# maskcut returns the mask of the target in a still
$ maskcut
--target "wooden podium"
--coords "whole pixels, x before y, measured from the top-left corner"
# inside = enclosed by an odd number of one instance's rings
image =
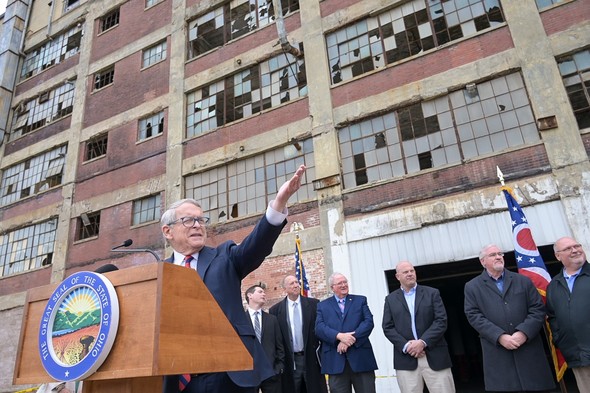
[[[118,331],[112,348],[107,358],[94,374],[84,380],[83,389],[84,393],[105,392],[113,393],[136,392],[162,392],[162,376],[175,374],[251,370],[253,366],[252,358],[196,271],[168,263],[160,262],[104,273],[116,289],[120,313]],[[52,284],[29,290],[26,300],[13,380],[14,385],[54,382],[43,367],[38,348],[38,340],[41,318],[48,300],[58,284]]]

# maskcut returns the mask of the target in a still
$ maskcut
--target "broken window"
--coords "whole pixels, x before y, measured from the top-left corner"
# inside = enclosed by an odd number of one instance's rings
[[[27,53],[21,69],[20,78],[23,80],[37,74],[53,65],[55,65],[79,52],[82,28],[81,26],[75,26],[65,33],[51,38],[45,43],[36,49]]]
[[[101,71],[94,74],[94,90],[100,89],[113,83],[114,79],[114,66],[113,66]]]
[[[569,99],[570,103],[580,129],[582,129],[590,127],[590,50],[587,49],[558,60],[558,65]]]
[[[272,0],[233,0],[200,16],[188,24],[189,58],[194,58],[215,48],[222,46],[229,41],[242,36],[254,30],[272,23],[275,18]],[[299,10],[299,0],[281,0],[284,15]]]
[[[4,169],[0,183],[0,205],[5,205],[26,197],[37,194],[41,192],[61,184],[66,151],[66,146],[59,147],[28,159],[20,163]]]
[[[136,225],[157,220],[160,218],[161,211],[160,200],[160,194],[156,194],[148,197],[133,201],[132,225]]]
[[[65,10],[66,12],[76,7],[80,4],[80,0],[65,0],[64,3]]]
[[[276,194],[280,185],[293,174],[299,165],[306,164],[308,179],[315,170],[313,155],[313,140],[309,138],[292,145],[283,147],[199,173],[185,177],[185,194],[187,198],[193,198],[199,201],[205,214],[210,217],[213,223],[225,221],[259,213],[265,211],[269,198]],[[300,201],[308,200],[314,196],[313,182],[304,180],[295,197]]]
[[[95,237],[99,235],[100,223],[100,212],[94,212],[92,213],[82,213],[77,222],[77,226],[78,230],[77,233],[76,240],[81,240],[90,238]]]
[[[306,95],[306,81],[300,71],[304,66],[303,58],[299,60],[290,54],[283,53],[272,58],[192,93],[187,96],[187,136],[189,137],[200,134],[233,121],[253,115],[267,109]]]
[[[57,120],[71,113],[73,107],[74,91],[74,86],[73,82],[67,82],[60,86],[45,92],[38,97],[22,103],[16,108],[12,126],[12,132],[9,139],[13,140],[16,139],[49,123]]]
[[[96,158],[101,157],[106,155],[107,151],[108,134],[105,134],[94,137],[86,142],[85,162]]]
[[[161,112],[139,120],[138,140],[143,140],[158,135],[162,134],[164,129],[164,113],[162,110]]]
[[[55,245],[57,222],[56,217],[50,220],[21,228],[6,233],[0,234],[0,276],[5,276],[41,267],[51,263]]]
[[[344,188],[348,188],[460,162],[466,159],[501,151],[516,146],[538,142],[540,138],[522,78],[519,72],[476,84],[470,84],[465,88],[431,100],[419,102],[386,114],[366,119],[342,128],[338,132]]]
[[[358,76],[442,45],[446,43],[475,33],[504,22],[503,16],[499,0],[431,0],[426,3],[422,0],[414,0],[375,16],[361,20],[327,35],[326,40],[332,83],[338,83]]]
[[[114,10],[101,17],[99,21],[99,34],[104,32],[118,25],[119,23],[120,13],[120,9],[118,8]]]

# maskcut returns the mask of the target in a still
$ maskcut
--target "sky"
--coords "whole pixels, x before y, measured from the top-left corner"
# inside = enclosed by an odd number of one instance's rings
[[[0,0],[0,15],[4,13],[5,11],[5,10],[7,3],[8,0]]]

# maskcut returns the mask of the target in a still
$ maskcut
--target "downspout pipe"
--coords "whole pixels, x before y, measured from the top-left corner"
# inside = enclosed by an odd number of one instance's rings
[[[51,38],[51,33],[53,14],[54,14],[55,2],[57,0],[52,0],[50,3],[50,11],[48,21],[47,32],[46,34],[47,38]]]
[[[282,10],[282,6],[280,0],[273,0],[273,5],[275,12],[276,23],[279,42],[283,51],[291,54],[297,58],[301,58],[303,54],[299,49],[291,45],[288,40],[286,31],[284,23],[284,19]]]

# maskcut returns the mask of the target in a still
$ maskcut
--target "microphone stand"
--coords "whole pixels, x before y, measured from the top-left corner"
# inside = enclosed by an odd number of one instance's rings
[[[112,250],[111,248],[111,252],[122,252],[126,253],[143,252],[147,252],[153,255],[158,263],[159,262],[162,261],[161,260],[157,254],[153,251],[148,249],[117,249],[113,248]]]

